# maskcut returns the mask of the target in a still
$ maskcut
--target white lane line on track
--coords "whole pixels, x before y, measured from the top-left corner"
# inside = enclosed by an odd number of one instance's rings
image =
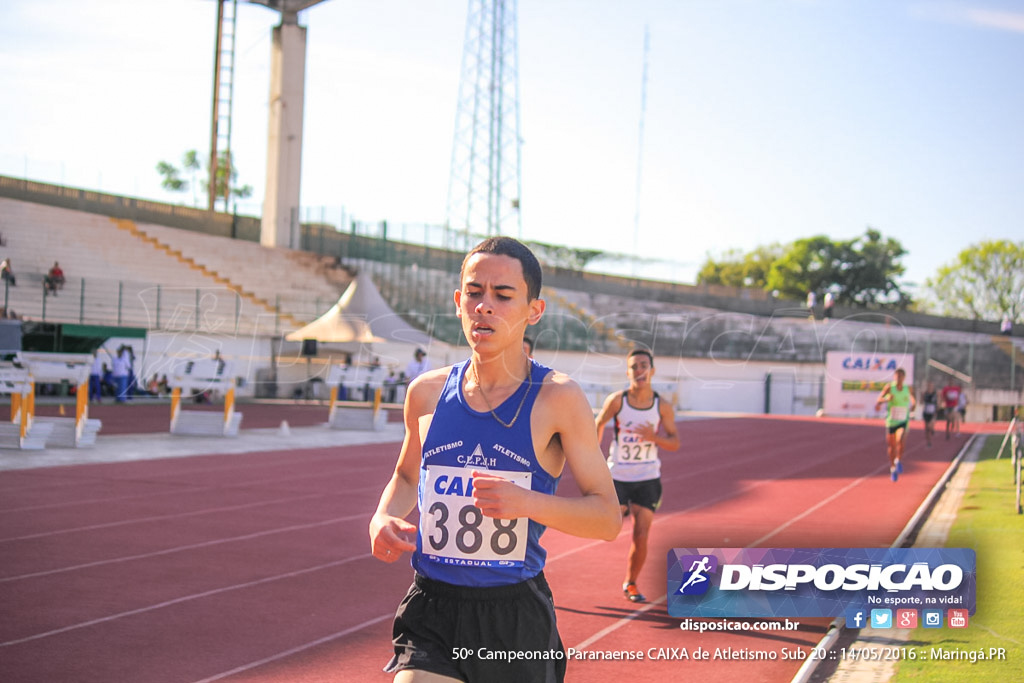
[[[775,535],[795,522],[866,480],[888,469],[888,465],[883,464],[844,487],[826,499],[809,508],[799,515],[780,525],[768,534],[748,545],[748,547],[757,547],[759,543]],[[631,613],[598,632],[578,645],[574,649],[580,650],[594,643],[627,624],[655,606],[667,601],[667,594],[659,597],[646,606]],[[689,509],[675,512],[654,522],[666,520],[697,508],[710,504],[718,500],[704,502]],[[761,480],[758,484],[768,481],[773,481],[786,477],[777,477],[770,480]],[[732,494],[719,498],[732,497]],[[908,449],[907,454],[915,449]]]
[[[159,496],[176,496],[181,494],[200,493],[210,490],[243,490],[265,484],[275,484],[306,479],[322,480],[332,476],[344,477],[349,481],[361,471],[375,471],[376,467],[349,467],[333,471],[320,470],[312,474],[300,474],[247,480],[233,479],[226,483],[201,485],[185,483],[171,479],[165,481],[159,478],[131,479],[108,479],[104,478],[80,479],[59,484],[61,486],[81,486],[85,484],[114,483],[146,484],[177,487],[155,493],[133,494],[127,496],[74,500],[15,508],[0,508],[0,514],[69,507],[116,501],[124,501],[140,498],[153,498]],[[205,474],[209,472],[235,472],[240,470],[250,473],[255,469],[267,469],[267,467],[238,467],[175,472],[173,477],[178,478],[184,473]],[[330,458],[320,458],[316,461],[332,461],[337,460]],[[32,489],[19,488],[17,493],[24,493]],[[36,486],[51,490],[58,486]],[[313,461],[292,464],[305,466]],[[377,486],[365,488],[368,490],[381,488]]]
[[[266,485],[275,485],[311,479],[322,481],[332,476],[343,477],[347,482],[358,476],[359,470],[332,473],[319,472],[312,474],[244,481],[235,481],[223,484],[196,486],[183,486],[179,484],[177,488],[165,491],[140,493],[113,497],[73,500],[16,508],[0,509],[0,515],[94,504],[106,504],[111,502],[143,498],[147,499],[170,495],[179,495],[212,491],[246,491],[254,487]],[[375,485],[348,491],[350,492],[379,491],[380,487]],[[117,483],[153,483],[167,486],[176,485],[175,482],[142,482],[133,481]]]
[[[389,614],[375,619],[337,634],[330,635],[311,643],[240,668],[196,683],[205,683],[279,659],[330,640],[344,636],[375,624],[385,618],[393,616]],[[577,650],[585,648],[657,606],[667,601],[667,595],[662,595],[593,635],[576,646]],[[736,496],[736,492],[731,492],[710,500],[701,502],[685,509],[666,515],[654,521],[657,523]],[[605,541],[592,541],[548,558],[548,564],[568,557],[584,550],[601,545]],[[761,480],[743,487],[742,492],[748,492],[753,489],[777,480],[786,478],[799,471],[807,468],[805,463],[791,471],[768,480]],[[857,481],[876,475],[881,470],[877,469]],[[791,520],[774,531],[771,535],[783,529],[795,520]],[[821,506],[821,502],[812,509]]]
[[[831,495],[780,525],[769,533],[750,543],[748,547],[758,547],[768,539],[776,535],[798,521],[821,508],[821,507],[830,503],[850,490],[858,486],[866,480],[875,476],[884,470],[888,470],[888,465],[883,465],[844,486]]]
[[[235,668],[195,682],[196,683],[209,683],[268,664],[331,641],[345,636],[376,624],[387,619],[394,619],[394,613],[387,613],[341,631],[323,637],[253,662],[248,663]]]
[[[648,611],[653,609],[667,600],[667,595],[663,595],[658,598],[649,602],[643,607],[636,610],[612,624],[597,632],[589,638],[576,645],[573,649],[577,650],[581,650],[587,647],[630,622]]]
[[[360,514],[341,517],[305,524],[295,525],[265,530],[248,534],[211,540],[187,545],[178,546],[148,553],[118,557],[14,576],[0,578],[1,583],[40,577],[104,565],[150,558],[228,543],[244,541],[270,535],[308,529],[366,518],[366,514]]]
[[[361,559],[370,558],[371,553],[255,581],[205,592],[94,620],[17,640],[0,643],[0,648],[53,635],[172,605],[229,591],[257,585],[280,579],[292,577]],[[358,631],[393,617],[393,613],[388,613],[349,628],[246,665],[197,682],[202,683],[213,681],[263,665]],[[576,649],[587,647],[667,600],[667,596],[663,595],[595,634],[578,645]],[[734,492],[711,501],[705,501],[688,509],[675,512],[662,518],[664,520],[733,496]],[[594,541],[551,558],[550,562],[561,559],[585,549],[604,543]],[[752,486],[744,487],[745,492],[768,481],[762,481]],[[781,526],[766,538],[792,523],[795,519]],[[785,478],[788,474],[773,478],[769,481]],[[878,474],[878,468],[872,474]],[[198,513],[187,513],[183,516]],[[809,511],[800,516],[805,516]]]
[[[7,647],[48,637],[160,609],[167,607],[232,591],[245,589],[280,580],[292,578],[372,557],[371,552],[319,565],[243,583],[223,587],[181,597],[155,604],[94,619],[26,637],[0,643],[0,648]]]
[[[203,509],[168,515],[160,515],[124,520],[113,522],[44,532],[17,537],[0,539],[0,543],[28,540],[84,531],[88,531],[172,519],[176,519],[207,514],[233,511],[315,498],[334,497],[337,493],[318,493],[292,496],[237,505]]]

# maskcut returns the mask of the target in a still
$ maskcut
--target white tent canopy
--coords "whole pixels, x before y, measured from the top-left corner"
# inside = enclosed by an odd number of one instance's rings
[[[325,343],[335,342],[340,343],[350,342],[363,343],[394,342],[428,346],[433,342],[427,334],[411,326],[390,308],[366,272],[360,272],[344,292],[336,304],[321,317],[305,326],[286,335],[285,339],[289,341],[302,341],[310,338]]]

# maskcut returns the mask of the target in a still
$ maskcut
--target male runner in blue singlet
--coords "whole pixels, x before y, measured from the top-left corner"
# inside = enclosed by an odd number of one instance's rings
[[[383,492],[369,529],[373,556],[390,563],[411,551],[415,578],[396,615],[393,630],[394,656],[386,668],[400,683],[431,681],[562,681],[566,662],[556,625],[552,596],[543,575],[546,554],[538,539],[548,526],[584,538],[614,539],[622,527],[614,490],[593,426],[591,409],[580,387],[568,377],[529,359],[522,348],[525,329],[543,315],[540,265],[528,248],[512,238],[499,237],[486,240],[466,255],[454,301],[473,355],[457,365],[426,372],[410,384],[405,403],[405,435],[394,474]],[[566,464],[580,489],[580,497],[554,496],[558,480]],[[419,527],[404,520],[418,505]]]
[[[632,602],[644,602],[647,598],[638,590],[636,582],[646,559],[649,534],[655,512],[661,504],[662,488],[660,476],[660,450],[675,451],[680,447],[672,403],[664,400],[653,390],[654,364],[653,355],[647,350],[635,349],[627,355],[627,374],[630,388],[608,395],[595,421],[599,439],[607,423],[614,420],[614,437],[609,451],[608,463],[623,516],[633,514],[633,531],[623,589],[625,597]]]

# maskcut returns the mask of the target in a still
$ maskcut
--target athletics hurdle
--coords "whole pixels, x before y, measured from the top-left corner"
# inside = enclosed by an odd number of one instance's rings
[[[11,422],[0,423],[0,447],[37,450],[45,448],[47,439],[52,431],[54,425],[36,423],[34,419],[34,382],[28,369],[12,363],[2,363],[0,367],[0,393],[8,393],[11,397]]]
[[[386,412],[380,408],[384,376],[384,369],[380,367],[370,368],[366,373],[360,373],[356,367],[335,365],[330,368],[327,381],[330,388],[330,407],[328,419],[328,426],[333,429],[365,430],[382,431],[387,421]],[[372,391],[372,399],[368,405],[359,405],[339,406],[338,393],[338,386],[344,386],[347,392],[362,391],[364,401],[369,398],[366,394]]]
[[[235,382],[231,374],[230,363],[216,359],[189,360],[178,367],[168,381],[172,389],[170,433],[178,435],[237,436],[242,419],[243,414],[234,410]],[[225,401],[223,414],[211,411],[182,410],[181,405],[182,392],[204,392],[210,390],[223,392]]]
[[[95,445],[98,432],[102,426],[101,420],[88,419],[88,383],[93,357],[89,354],[31,353],[21,353],[18,357],[21,363],[28,367],[32,381],[33,398],[35,383],[73,383],[76,388],[75,417],[35,417],[34,422],[38,424],[49,424],[53,427],[47,443],[52,446],[75,447],[90,447]],[[30,406],[34,417],[34,397]]]

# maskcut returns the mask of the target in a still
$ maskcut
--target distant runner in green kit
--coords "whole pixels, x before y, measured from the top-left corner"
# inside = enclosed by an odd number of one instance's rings
[[[876,410],[880,409],[883,403],[888,405],[885,419],[887,448],[890,465],[890,478],[895,483],[903,470],[901,459],[904,453],[906,432],[909,422],[909,416],[916,407],[916,400],[912,388],[904,384],[906,373],[904,369],[898,368],[895,372],[895,380],[886,385],[880,394],[876,402]]]

